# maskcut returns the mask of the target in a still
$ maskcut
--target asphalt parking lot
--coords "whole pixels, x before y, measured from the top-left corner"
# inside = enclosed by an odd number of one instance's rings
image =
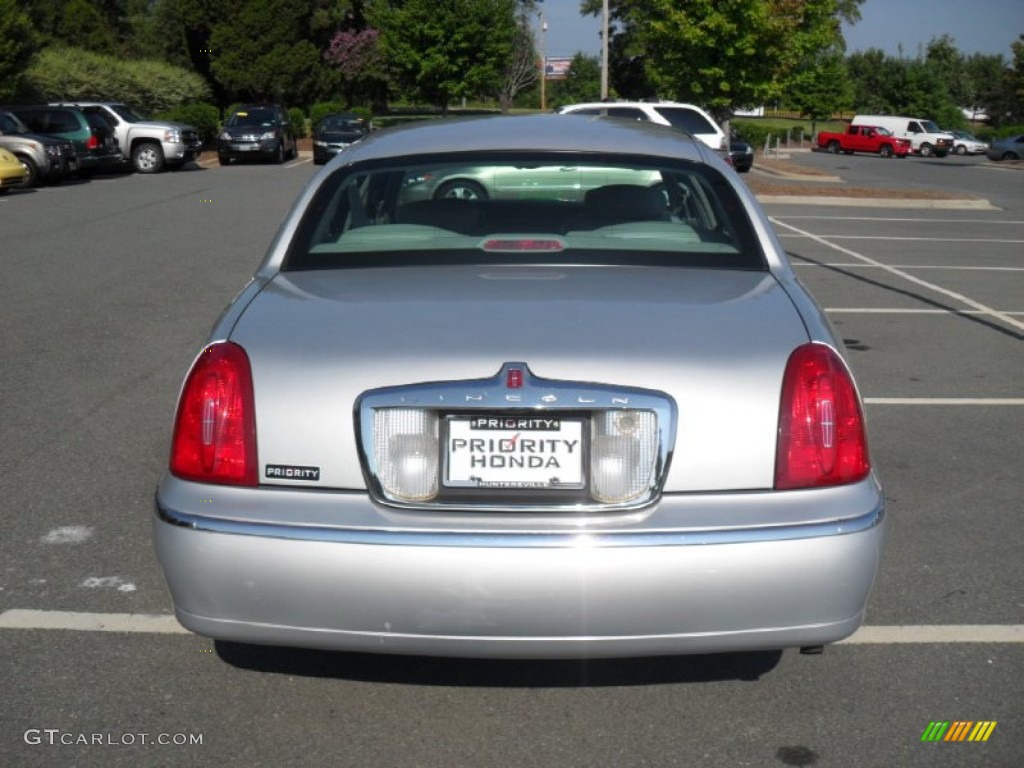
[[[155,177],[123,175],[11,194],[0,200],[0,356],[0,506],[6,522],[0,548],[0,765],[75,765],[616,766],[1017,766],[1024,743],[1024,525],[1024,176],[974,158],[888,160],[810,155],[794,160],[831,171],[853,187],[949,189],[989,201],[988,207],[942,208],[772,202],[765,207],[797,270],[845,341],[867,405],[872,450],[889,498],[890,540],[864,630],[819,656],[773,653],[615,661],[512,663],[361,656],[216,644],[177,629],[149,541],[153,490],[166,457],[170,420],[180,380],[218,312],[250,275],[299,189],[316,169],[305,159],[279,166],[196,167]],[[985,743],[921,742],[930,722],[997,722]]]

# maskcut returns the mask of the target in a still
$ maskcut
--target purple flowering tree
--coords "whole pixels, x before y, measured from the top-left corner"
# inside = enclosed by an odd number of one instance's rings
[[[335,65],[342,78],[343,83],[342,88],[348,104],[358,101],[360,97],[379,92],[386,79],[383,64],[383,57],[379,41],[379,31],[373,28],[366,28],[361,30],[340,30],[334,35],[324,56],[325,60]]]

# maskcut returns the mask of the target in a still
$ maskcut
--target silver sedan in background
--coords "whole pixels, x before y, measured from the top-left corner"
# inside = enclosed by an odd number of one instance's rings
[[[157,490],[154,541],[180,623],[199,634],[227,640],[371,652],[507,658],[595,658],[820,646],[851,635],[861,625],[886,536],[884,497],[871,462],[861,400],[840,346],[821,310],[798,282],[768,221],[739,177],[716,153],[686,135],[641,123],[543,115],[434,122],[371,134],[310,180],[251,281],[223,313],[185,379],[175,414],[170,464]],[[424,194],[424,175],[437,180],[465,168],[486,168],[506,192],[467,199]]]

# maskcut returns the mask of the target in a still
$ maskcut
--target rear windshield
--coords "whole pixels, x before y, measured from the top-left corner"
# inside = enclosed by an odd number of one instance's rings
[[[488,155],[475,153],[431,161],[421,156],[339,168],[323,182],[300,221],[282,268],[291,270],[434,263],[465,263],[652,264],[764,270],[766,262],[747,213],[728,180],[714,168],[701,164],[610,155],[531,153]]]
[[[686,131],[692,135],[699,134],[717,134],[719,130],[700,113],[694,110],[681,107],[674,107],[658,106],[654,109],[674,127]]]

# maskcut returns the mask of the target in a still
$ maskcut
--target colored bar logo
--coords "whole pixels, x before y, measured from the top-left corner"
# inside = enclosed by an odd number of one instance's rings
[[[924,731],[921,737],[921,742],[936,742],[940,741],[951,742],[983,742],[988,740],[997,724],[997,721],[931,721]]]

